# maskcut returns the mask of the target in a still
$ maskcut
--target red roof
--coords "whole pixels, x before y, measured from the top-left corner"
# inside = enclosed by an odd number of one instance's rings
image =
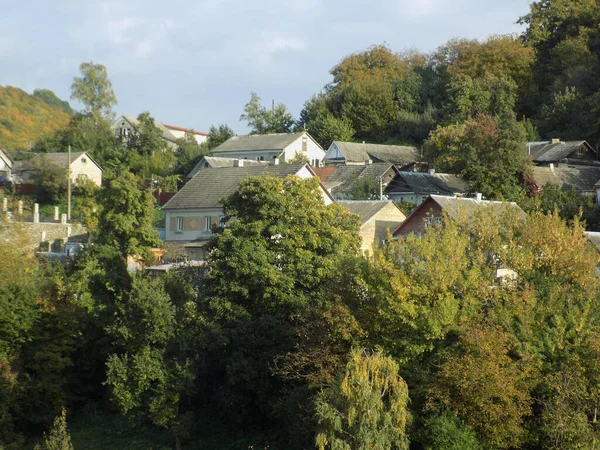
[[[325,181],[337,170],[337,166],[328,166],[324,167],[321,167],[317,168],[313,167],[312,169],[317,176],[318,176],[320,180],[324,182]]]
[[[208,134],[203,132],[196,131],[192,129],[189,129],[181,127],[164,124],[163,125],[167,128],[185,132],[191,132],[197,135],[208,136]]]

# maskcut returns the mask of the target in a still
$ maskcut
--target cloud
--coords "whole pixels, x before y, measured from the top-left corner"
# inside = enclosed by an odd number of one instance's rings
[[[140,42],[135,45],[134,56],[138,58],[146,58],[154,54],[166,39],[169,31],[174,25],[170,19],[166,19],[159,22],[151,24],[147,30],[144,38],[142,38]]]
[[[254,56],[262,66],[267,66],[272,64],[275,57],[278,54],[297,51],[303,51],[307,49],[307,45],[305,41],[297,37],[283,34],[276,34],[273,33],[266,35],[254,45],[252,52]]]
[[[397,10],[400,15],[410,20],[418,20],[425,19],[431,16],[438,15],[446,10],[448,4],[448,0],[402,0],[397,5]]]
[[[5,37],[0,37],[0,54],[7,54],[13,50],[14,48],[14,43],[12,39]]]

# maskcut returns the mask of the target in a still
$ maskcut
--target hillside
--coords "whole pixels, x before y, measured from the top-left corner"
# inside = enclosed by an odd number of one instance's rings
[[[0,86],[0,148],[11,150],[28,147],[41,138],[49,136],[67,125],[71,116],[65,112],[65,108],[60,106],[51,106],[40,96],[31,95],[20,89],[8,86],[4,87]]]

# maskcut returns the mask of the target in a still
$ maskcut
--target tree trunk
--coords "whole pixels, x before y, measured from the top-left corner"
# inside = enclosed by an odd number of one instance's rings
[[[175,446],[176,450],[181,450],[181,444],[179,435],[176,432],[175,437]]]

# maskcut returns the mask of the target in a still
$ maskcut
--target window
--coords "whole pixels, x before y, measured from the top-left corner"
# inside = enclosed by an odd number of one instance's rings
[[[205,168],[208,168],[209,167],[209,163],[207,162],[205,162],[204,165]]]
[[[261,158],[257,156],[256,159],[258,161],[262,160],[261,159]]]
[[[225,217],[226,216],[222,215],[220,217],[219,224],[220,222],[220,227],[225,227],[225,221],[226,223]]]
[[[260,156],[260,161],[264,161],[264,156]]]
[[[206,216],[205,219],[205,231],[210,231],[211,229],[211,216]]]
[[[434,219],[434,223],[437,225],[442,224],[442,217],[435,217]]]
[[[87,161],[87,159],[86,158],[82,158],[81,161],[82,163],[86,163]]]
[[[182,232],[183,230],[183,217],[177,217],[177,232]]]
[[[426,216],[426,225],[428,226],[432,226],[433,224],[433,217],[428,216],[427,218]]]
[[[584,151],[583,146],[580,146],[578,149],[578,153],[579,155],[583,154]]]

